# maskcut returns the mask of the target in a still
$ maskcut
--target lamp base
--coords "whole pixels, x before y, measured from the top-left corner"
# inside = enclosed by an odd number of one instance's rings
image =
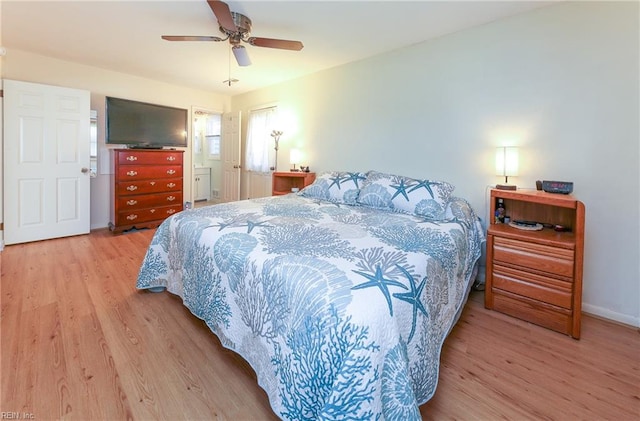
[[[516,185],[508,184],[497,184],[495,188],[501,190],[509,190],[513,191],[517,190],[517,186]]]

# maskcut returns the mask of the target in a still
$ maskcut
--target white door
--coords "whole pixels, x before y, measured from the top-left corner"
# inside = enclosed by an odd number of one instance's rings
[[[223,164],[222,201],[227,202],[236,201],[240,199],[241,146],[240,148],[241,141],[240,133],[241,121],[241,114],[238,110],[237,112],[224,113],[222,119],[222,143],[221,148]]]
[[[4,80],[4,237],[6,245],[88,233],[90,228],[90,95],[88,91],[9,80]]]

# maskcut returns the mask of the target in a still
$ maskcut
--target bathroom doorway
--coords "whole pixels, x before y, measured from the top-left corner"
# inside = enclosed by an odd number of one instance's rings
[[[221,131],[222,113],[215,111],[197,107],[192,107],[192,161],[193,165],[192,176],[192,186],[194,206],[198,207],[219,202],[220,198],[220,186],[222,170],[221,157]]]

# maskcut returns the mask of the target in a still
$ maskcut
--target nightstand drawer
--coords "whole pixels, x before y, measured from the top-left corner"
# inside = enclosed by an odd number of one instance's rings
[[[566,277],[573,277],[574,267],[574,250],[550,246],[529,242],[500,237],[494,237],[493,258],[496,262],[503,262],[521,266],[548,273]]]
[[[504,292],[497,290],[494,294],[494,309],[501,312],[548,328],[562,333],[569,334],[572,330],[572,311],[515,295],[508,292]]]
[[[569,280],[564,280],[540,275],[496,264],[493,267],[493,288],[507,291],[561,307],[568,309],[572,308],[572,282]]]

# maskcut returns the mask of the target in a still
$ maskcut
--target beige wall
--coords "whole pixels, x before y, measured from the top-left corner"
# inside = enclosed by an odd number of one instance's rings
[[[245,113],[255,105],[277,102],[287,116],[280,152],[286,158],[291,146],[304,150],[312,170],[378,170],[418,177],[448,180],[457,186],[456,193],[468,199],[483,219],[487,220],[487,188],[502,180],[493,174],[495,147],[507,142],[520,146],[521,176],[509,180],[524,188],[534,188],[536,179],[574,180],[576,196],[586,204],[586,236],[583,298],[585,311],[638,326],[640,322],[640,257],[639,90],[638,2],[573,2],[556,5],[499,21],[233,98],[232,107]],[[284,159],[280,169],[288,169],[288,160]]]
[[[167,105],[188,109],[190,116],[192,106],[224,112],[230,109],[230,97],[209,92],[191,89],[115,72],[77,64],[20,51],[12,50],[3,58],[2,78],[89,90],[91,94],[91,108],[98,111],[98,141],[99,145],[98,176],[91,180],[91,229],[107,227],[109,220],[109,184],[111,172],[108,149],[104,143],[105,111],[105,95]],[[190,200],[192,183],[191,146],[185,151],[185,201]],[[219,186],[219,178],[212,178],[212,186]]]

